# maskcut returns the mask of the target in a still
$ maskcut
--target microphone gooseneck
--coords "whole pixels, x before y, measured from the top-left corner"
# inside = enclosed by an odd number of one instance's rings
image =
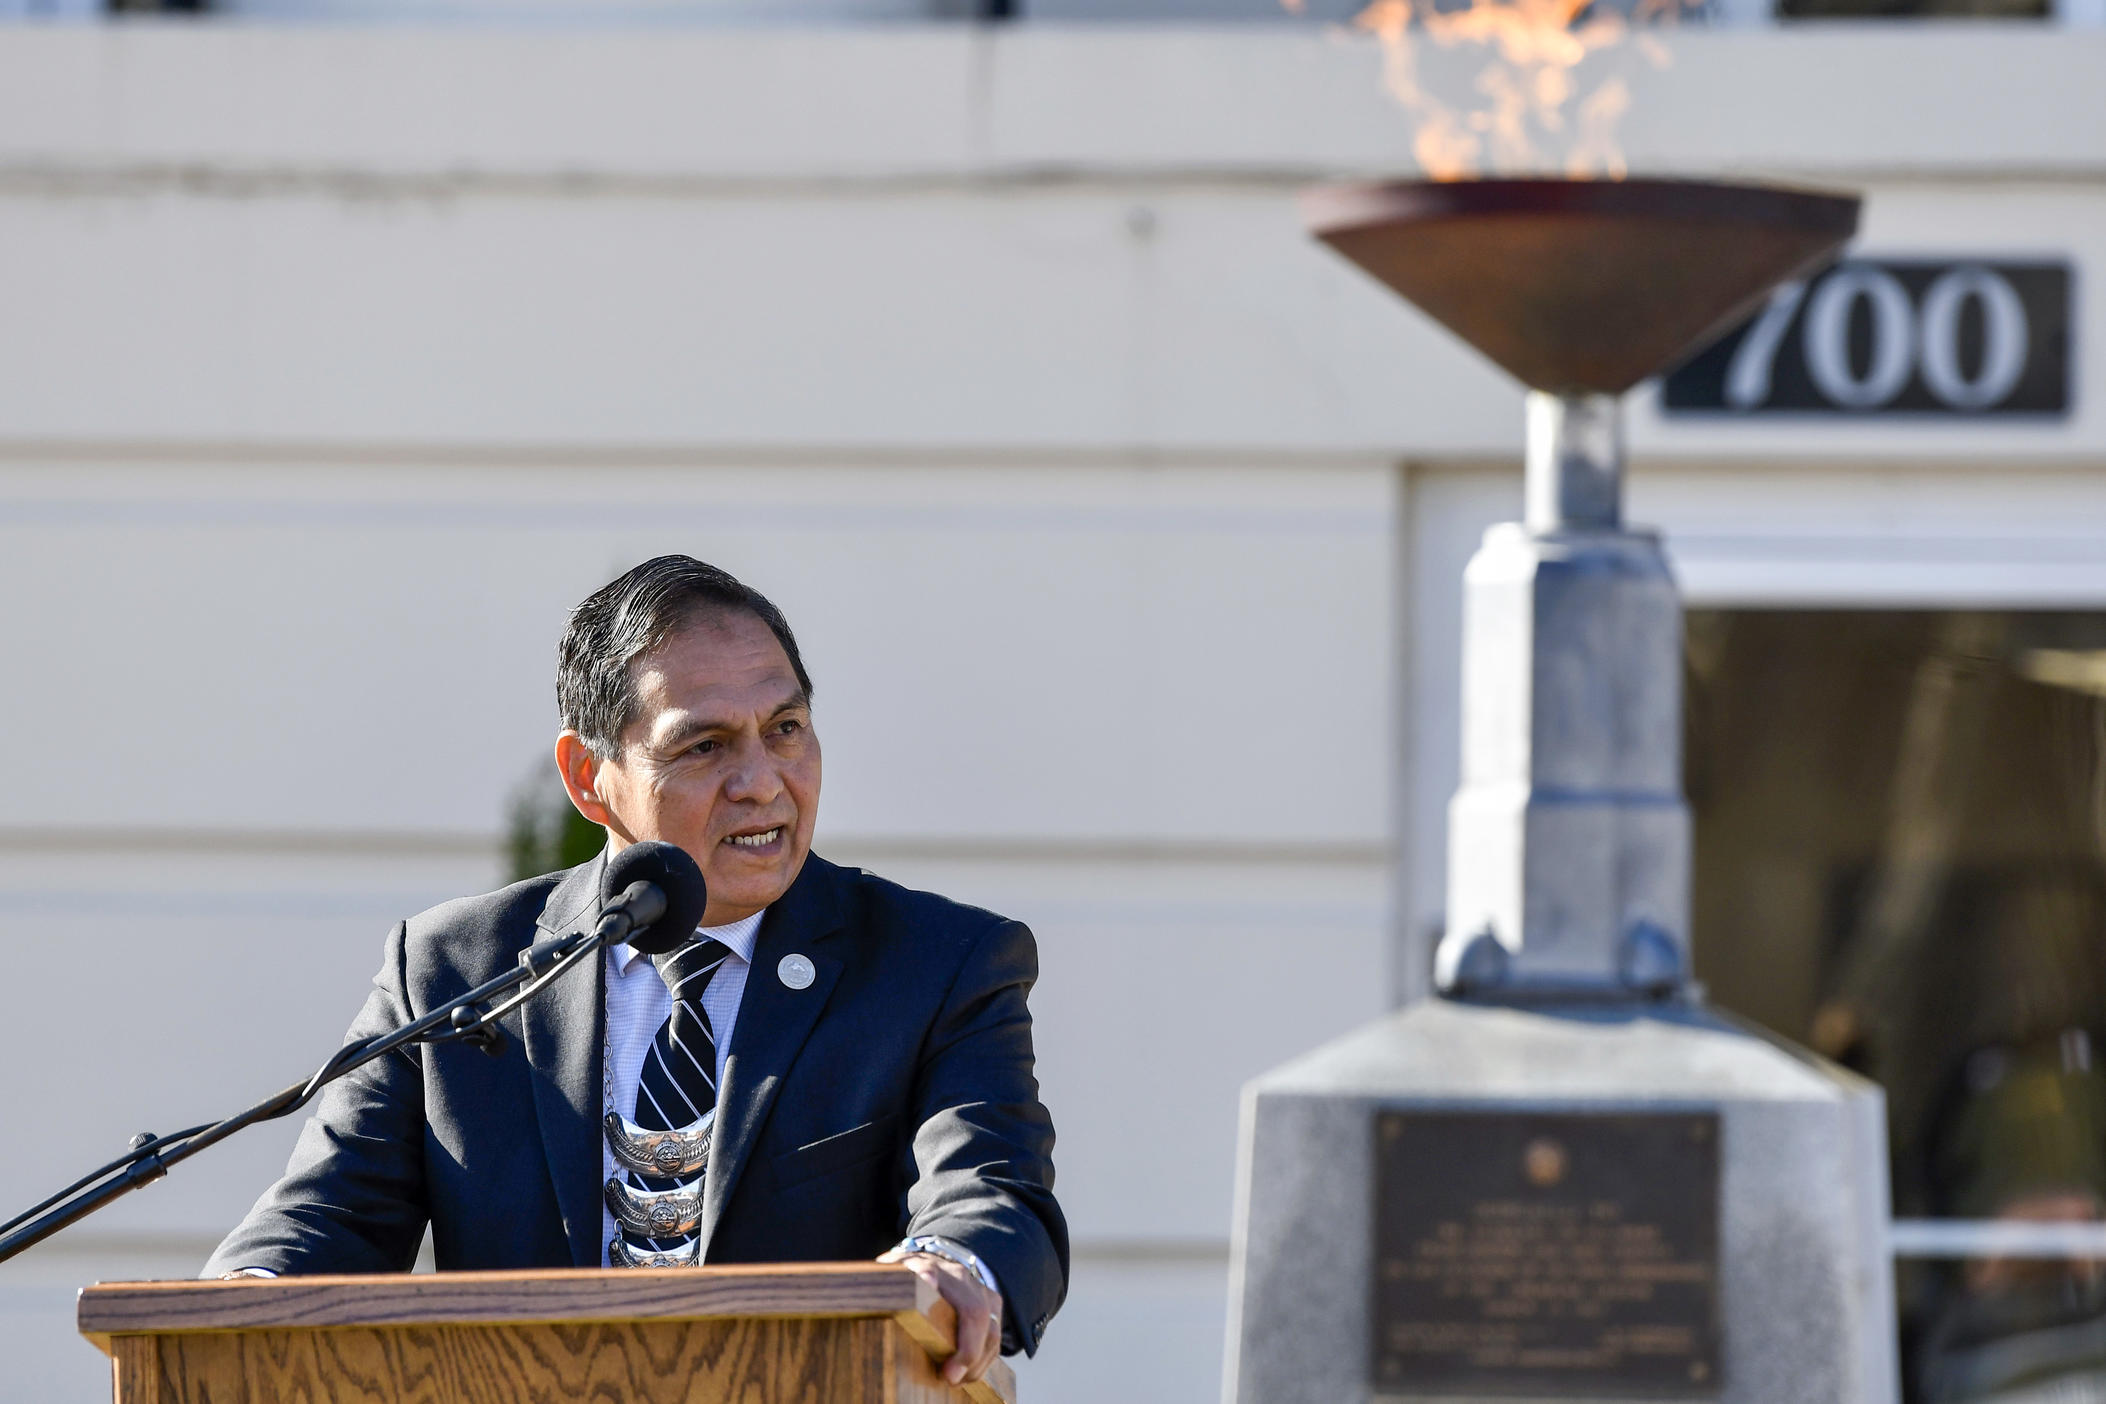
[[[613,901],[604,906],[595,930],[595,936],[606,944],[616,944],[628,939],[632,944],[648,940],[651,928],[663,918],[668,906],[665,892],[655,883],[640,879],[633,882]]]

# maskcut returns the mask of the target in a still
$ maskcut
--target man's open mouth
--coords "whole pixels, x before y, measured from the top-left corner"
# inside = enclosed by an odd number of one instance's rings
[[[767,847],[783,835],[783,826],[776,826],[756,833],[731,835],[724,841],[734,846],[753,848]]]

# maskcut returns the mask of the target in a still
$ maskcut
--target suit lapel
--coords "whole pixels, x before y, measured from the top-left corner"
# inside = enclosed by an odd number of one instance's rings
[[[600,1265],[602,1134],[599,1124],[604,1099],[602,1071],[605,959],[595,955],[584,971],[573,969],[522,1008],[524,1040],[541,1137],[574,1266]],[[600,884],[605,855],[575,869],[552,891],[536,926],[551,935],[580,929],[598,917]]]
[[[798,878],[764,917],[747,983],[741,998],[720,1093],[715,1132],[705,1181],[700,1233],[704,1260],[725,1208],[747,1164],[783,1079],[815,1026],[842,972],[844,951],[828,940],[846,921],[846,875],[814,854],[809,854]],[[814,978],[807,988],[791,989],[780,976],[778,964],[795,953],[812,963]]]

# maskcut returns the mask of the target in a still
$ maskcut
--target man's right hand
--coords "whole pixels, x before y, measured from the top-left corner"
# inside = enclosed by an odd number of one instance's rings
[[[971,1269],[955,1261],[924,1252],[905,1253],[896,1248],[879,1257],[878,1262],[902,1263],[935,1288],[956,1312],[956,1342],[953,1354],[941,1366],[944,1378],[955,1386],[980,1380],[1000,1354],[1003,1303],[1000,1294],[986,1286]]]

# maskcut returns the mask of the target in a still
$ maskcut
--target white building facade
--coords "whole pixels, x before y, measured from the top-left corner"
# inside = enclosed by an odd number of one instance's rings
[[[1484,526],[1518,509],[1519,390],[1303,234],[1292,197],[1315,179],[1410,173],[1410,135],[1368,42],[1290,29],[922,25],[791,30],[274,27],[214,23],[0,28],[0,617],[11,782],[0,791],[2,1205],[26,1205],[146,1130],[211,1119],[279,1088],[334,1048],[394,918],[502,879],[505,807],[553,736],[552,647],[567,606],[635,560],[678,549],[729,567],[780,602],[805,643],[829,765],[818,850],[1028,920],[1040,940],[1039,1057],[1076,1252],[1072,1300],[1020,1377],[1031,1401],[1212,1400],[1218,1393],[1237,1088],[1247,1077],[1422,992],[1456,767],[1460,570]],[[1694,607],[2105,609],[2106,313],[2106,33],[2048,26],[1689,31],[1635,78],[1622,146],[1636,172],[1783,177],[1864,189],[1868,256],[2061,262],[2072,271],[2067,409],[2015,417],[1668,417],[1649,391],[1633,403],[1633,517],[1659,524]],[[0,1399],[93,1401],[108,1376],[71,1327],[71,1290],[92,1279],[188,1275],[283,1162],[293,1126],[256,1129],[0,1271]]]

